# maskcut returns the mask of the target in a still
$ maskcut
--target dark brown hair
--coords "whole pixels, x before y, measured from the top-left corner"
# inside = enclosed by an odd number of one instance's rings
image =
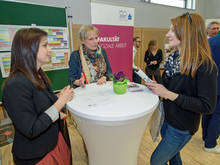
[[[140,38],[141,37],[137,36],[133,38],[133,42],[136,42],[138,38],[139,40]]]
[[[32,81],[35,86],[39,89],[44,89],[50,82],[47,76],[41,68],[37,71],[37,55],[39,47],[40,42],[43,37],[47,37],[47,33],[44,31],[40,29],[36,28],[23,28],[19,30],[18,30],[15,35],[12,43],[11,52],[11,65],[9,77],[6,80],[6,81],[12,77],[19,73],[23,73],[30,81]],[[4,86],[5,82],[3,85]]]
[[[157,41],[155,40],[150,40],[148,44],[148,50],[151,51],[153,46],[157,45]]]

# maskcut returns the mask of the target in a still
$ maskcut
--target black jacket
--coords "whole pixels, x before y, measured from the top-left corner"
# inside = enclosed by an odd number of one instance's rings
[[[182,75],[179,73],[175,75],[171,78],[166,77],[164,72],[162,77],[164,86],[169,90],[179,94],[179,95],[173,102],[169,100],[164,100],[164,104],[165,118],[168,123],[175,128],[182,130],[188,130],[192,135],[198,130],[200,119],[201,114],[209,114],[213,112],[216,105],[217,99],[217,68],[215,67],[211,73],[209,67],[207,70],[207,65],[202,64],[199,68],[194,78],[190,76]]]
[[[3,90],[3,105],[12,121],[14,125],[15,129],[15,133],[13,146],[12,150],[14,158],[15,164],[18,165],[34,164],[39,161],[49,152],[56,146],[58,138],[58,134],[60,127],[59,120],[53,123],[51,119],[44,111],[48,109],[52,105],[53,105],[57,98],[53,93],[50,88],[44,90],[40,90],[36,88],[30,80],[26,78],[23,74],[20,74],[8,80]]]
[[[150,69],[151,70],[155,70],[159,68],[160,66],[160,64],[163,58],[162,50],[160,49],[159,48],[154,56],[151,52],[150,53],[148,49],[145,53],[144,61],[146,62],[146,68],[145,68],[146,70]],[[157,64],[153,65],[150,65],[151,60],[152,61],[157,61]]]

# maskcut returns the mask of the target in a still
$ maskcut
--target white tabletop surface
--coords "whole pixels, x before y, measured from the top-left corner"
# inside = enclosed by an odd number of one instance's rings
[[[88,85],[84,88],[76,88],[74,91],[74,96],[73,100],[68,103],[67,102],[67,106],[72,113],[81,117],[94,120],[105,121],[120,121],[138,118],[153,111],[156,107],[159,101],[158,96],[154,95],[148,88],[143,85],[139,85],[139,87],[133,88],[128,89],[126,93],[122,95],[115,94],[113,91],[113,87],[112,82],[108,82],[102,85],[98,85],[94,83]]]

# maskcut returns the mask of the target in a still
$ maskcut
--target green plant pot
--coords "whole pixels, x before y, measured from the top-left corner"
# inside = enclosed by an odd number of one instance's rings
[[[127,90],[127,82],[113,82],[113,91],[117,94],[125,94]]]

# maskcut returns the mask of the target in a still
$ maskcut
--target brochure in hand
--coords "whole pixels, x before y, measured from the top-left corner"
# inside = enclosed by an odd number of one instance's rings
[[[135,69],[135,73],[140,77],[143,79],[144,79],[145,82],[152,83],[152,81],[141,69],[137,69],[136,71]]]

